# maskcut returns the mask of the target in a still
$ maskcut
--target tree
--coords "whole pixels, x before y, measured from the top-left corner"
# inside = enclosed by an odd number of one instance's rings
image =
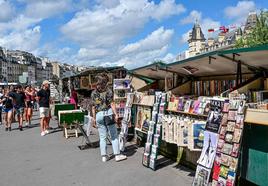
[[[268,44],[268,11],[264,11],[266,12],[261,12],[257,20],[256,26],[254,27],[250,33],[245,35],[236,41],[236,48],[248,47],[252,47],[260,45]]]

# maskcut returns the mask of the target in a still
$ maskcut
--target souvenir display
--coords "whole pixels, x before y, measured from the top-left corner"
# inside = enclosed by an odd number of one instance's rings
[[[235,177],[238,165],[238,158],[244,123],[244,113],[245,101],[238,99],[231,99],[229,109],[227,120],[227,125],[222,124],[220,130],[220,138],[218,144],[219,153],[215,159],[214,164],[220,165],[220,171],[219,178],[213,177],[212,183],[215,185],[231,186],[235,185]],[[218,169],[214,168],[212,173],[213,175],[218,173]],[[228,107],[226,104],[226,108]]]
[[[165,128],[163,136],[168,140],[173,142],[174,140],[174,129],[173,125],[174,122],[172,118],[168,118],[164,117],[165,104],[167,95],[166,94],[166,93],[159,92],[155,92],[155,96],[153,107],[153,118],[152,116],[153,122],[151,119],[149,122],[148,129],[146,130],[143,122],[142,129],[143,130],[149,131],[147,133],[147,143],[145,144],[145,148],[143,156],[143,160],[142,164],[147,167],[151,168],[152,170],[156,170],[157,164],[158,147],[159,147],[161,136],[161,127]],[[146,116],[145,119],[146,123],[147,121]],[[146,113],[145,114],[150,110],[144,112]],[[150,147],[150,152],[149,150]]]

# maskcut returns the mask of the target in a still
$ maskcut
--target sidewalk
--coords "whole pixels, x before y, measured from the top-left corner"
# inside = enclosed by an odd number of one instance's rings
[[[41,186],[78,185],[82,186],[86,185],[103,186],[151,186],[160,186],[165,185],[172,186],[179,185],[184,186],[191,185],[193,177],[193,172],[183,167],[177,167],[175,163],[168,161],[168,165],[156,171],[143,167],[141,162],[143,149],[141,148],[136,149],[133,145],[128,147],[130,155],[127,160],[118,163],[113,159],[105,163],[101,162],[99,148],[80,151],[77,146],[82,144],[82,137],[65,139],[63,135],[62,131],[56,131],[44,137],[40,137],[39,121],[37,117],[37,113],[35,113],[33,123],[32,121],[33,128],[25,128],[24,131],[15,130],[18,124],[13,124],[13,130],[5,133],[3,124],[0,127],[0,185],[7,186],[19,186],[26,185]],[[56,121],[52,120],[51,127],[57,127]],[[110,153],[111,151],[111,146],[107,146]],[[96,139],[96,135],[91,137]]]

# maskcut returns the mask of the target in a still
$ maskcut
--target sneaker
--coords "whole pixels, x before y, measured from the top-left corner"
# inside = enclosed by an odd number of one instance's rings
[[[45,136],[47,134],[44,132],[45,131],[41,132],[41,136]]]
[[[6,126],[5,131],[8,131],[9,128],[7,127]]]
[[[21,127],[18,128],[20,129],[18,130],[23,131],[23,128]]]
[[[45,130],[45,132],[44,130],[45,134],[49,134],[49,130]]]
[[[30,124],[27,122],[26,121],[25,126],[28,126]]]
[[[120,154],[115,156],[115,161],[117,162],[127,159],[127,156]]]
[[[102,156],[102,162],[106,162],[108,160],[107,156]]]
[[[8,127],[8,131],[11,131],[11,127]]]

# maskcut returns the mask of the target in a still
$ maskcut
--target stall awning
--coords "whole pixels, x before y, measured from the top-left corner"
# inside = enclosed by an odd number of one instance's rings
[[[220,75],[235,75],[237,72],[237,64],[241,62],[241,69],[243,74],[248,73],[253,73],[259,70],[264,69],[268,69],[268,45],[250,48],[234,49],[222,51],[215,51],[203,54],[180,61],[169,64],[168,66],[170,70],[189,76],[194,76],[198,77]]]
[[[141,67],[131,70],[129,70],[129,73],[138,76],[148,78],[156,80],[164,80],[166,76],[167,77],[173,77],[173,73],[167,68],[167,64],[161,62],[157,62],[146,66]]]

